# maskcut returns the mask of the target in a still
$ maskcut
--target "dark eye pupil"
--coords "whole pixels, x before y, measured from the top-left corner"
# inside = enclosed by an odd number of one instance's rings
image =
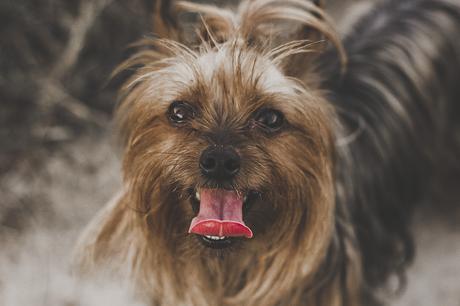
[[[174,115],[176,119],[182,120],[186,117],[186,113],[185,110],[179,107],[175,107],[173,110],[173,115]]]
[[[270,126],[276,124],[278,120],[278,118],[277,114],[273,113],[269,113],[269,115],[268,113],[265,119],[266,120],[266,124]]]
[[[193,111],[192,107],[188,104],[184,102],[178,101],[174,101],[171,105],[169,109],[169,116],[170,120],[176,123],[182,123],[189,119],[194,116],[193,115]]]
[[[273,110],[263,110],[259,115],[257,121],[265,127],[270,129],[272,130],[276,130],[280,128],[282,126],[283,122],[283,116],[279,111]]]

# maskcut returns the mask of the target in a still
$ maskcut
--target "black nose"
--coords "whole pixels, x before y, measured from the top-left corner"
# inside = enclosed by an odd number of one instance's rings
[[[204,175],[210,178],[215,179],[222,180],[229,179],[236,175],[240,168],[240,158],[238,154],[234,149],[230,148],[215,148],[211,147],[203,151],[203,152],[200,158],[200,167]]]

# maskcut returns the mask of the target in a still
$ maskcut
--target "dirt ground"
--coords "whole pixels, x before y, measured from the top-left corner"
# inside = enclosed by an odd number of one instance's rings
[[[394,305],[399,306],[460,306],[460,208],[453,211],[440,213],[436,207],[437,203],[433,202],[431,207],[426,209],[418,214],[416,220],[414,227],[416,238],[417,253],[415,263],[409,270],[408,287],[406,291],[400,299],[395,301]],[[457,197],[457,203],[460,204],[460,202]]]

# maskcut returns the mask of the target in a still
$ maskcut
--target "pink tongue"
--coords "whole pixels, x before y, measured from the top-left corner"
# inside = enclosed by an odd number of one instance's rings
[[[236,237],[239,236],[243,236],[247,238],[252,238],[253,234],[250,228],[246,226],[242,218],[242,213],[243,199],[234,191],[230,191],[222,189],[201,189],[200,196],[200,209],[198,215],[192,220],[189,232],[201,235]]]

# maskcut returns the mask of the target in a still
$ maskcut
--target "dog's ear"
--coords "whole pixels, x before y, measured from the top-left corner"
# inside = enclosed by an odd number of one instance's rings
[[[179,12],[189,12],[196,13],[201,19],[201,27],[198,27],[198,35],[201,41],[212,47],[217,44],[231,40],[235,40],[257,48],[272,49],[275,59],[288,75],[299,76],[307,70],[315,58],[315,54],[322,52],[330,42],[337,49],[341,60],[345,64],[345,53],[330,19],[322,8],[323,0],[245,0],[241,2],[236,11],[220,7],[192,2],[180,1],[174,6],[170,1],[157,0],[164,3],[158,11],[167,16],[173,16],[171,12],[176,8]],[[172,28],[176,33],[180,33],[177,23],[177,17],[169,17],[164,23],[168,30]],[[165,33],[171,36],[170,30]]]
[[[175,1],[169,0],[155,0],[155,8],[153,16],[153,28],[154,34],[161,38],[174,40],[179,41],[181,38],[181,31],[178,20],[178,15],[177,10],[175,5]]]
[[[345,54],[339,38],[328,15],[322,8],[323,1],[297,0],[255,0],[243,2],[240,7],[240,30],[243,37],[249,42],[253,41],[260,45],[270,43],[270,47],[274,48],[277,58],[282,64],[287,74],[296,76],[307,70],[315,56],[331,44],[337,49],[342,61],[345,62]]]
[[[230,9],[216,6],[185,1],[178,1],[176,7],[179,12],[186,12],[198,14],[198,27],[196,27],[196,33],[187,33],[188,35],[192,34],[196,34],[201,42],[206,42],[208,45],[213,46],[219,43],[223,43],[236,35],[238,30],[235,13]]]

